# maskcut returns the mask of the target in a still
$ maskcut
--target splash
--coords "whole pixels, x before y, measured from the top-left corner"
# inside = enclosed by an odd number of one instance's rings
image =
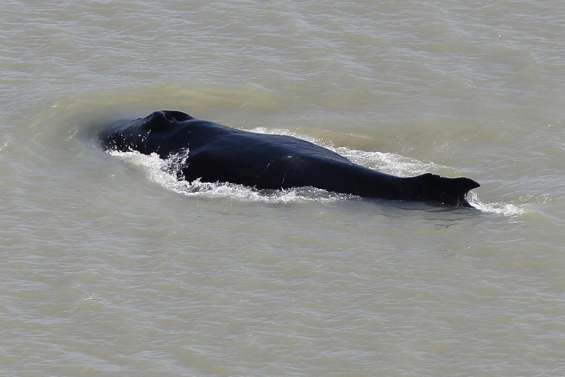
[[[8,140],[3,141],[5,142],[0,142],[0,152],[3,152],[9,145],[9,144]]]
[[[134,151],[123,152],[115,151],[109,151],[110,155],[117,157],[144,171],[150,180],[173,192],[190,197],[215,198],[227,198],[245,201],[277,203],[307,202],[311,201],[330,202],[354,198],[354,196],[329,192],[325,190],[310,187],[296,188],[284,190],[258,190],[241,185],[223,182],[204,182],[197,180],[190,182],[177,178],[180,166],[187,160],[189,151],[187,151],[164,160],[156,154],[147,155]]]
[[[284,135],[296,137],[324,147],[333,151],[347,158],[353,162],[366,167],[386,173],[401,176],[411,176],[441,169],[446,167],[430,162],[425,162],[392,153],[387,153],[352,149],[345,147],[336,147],[332,144],[325,141],[307,136],[297,134],[285,129],[268,129],[261,127],[250,129],[251,132],[270,134]]]
[[[470,204],[474,207],[478,209],[483,212],[496,214],[506,216],[513,217],[522,215],[526,213],[526,210],[516,205],[505,203],[498,202],[490,203],[485,203],[481,202],[476,192],[471,191],[468,195],[467,199]]]

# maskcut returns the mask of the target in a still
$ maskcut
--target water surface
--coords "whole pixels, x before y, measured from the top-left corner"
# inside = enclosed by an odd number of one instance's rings
[[[7,0],[0,14],[0,271],[3,283],[0,298],[0,367],[9,376],[561,376],[565,374],[565,252],[562,231],[565,221],[565,45],[565,9],[559,1],[426,1],[342,2],[310,1],[266,4],[253,1],[21,1]],[[120,116],[144,116],[156,109],[173,109],[242,129],[299,136],[331,148],[365,166],[405,176],[431,172],[449,176],[469,176],[482,184],[472,199],[478,210],[454,210],[404,202],[363,200],[307,188],[278,192],[259,192],[241,186],[177,182],[166,171],[167,161],[134,153],[104,153],[95,142],[97,125]]]

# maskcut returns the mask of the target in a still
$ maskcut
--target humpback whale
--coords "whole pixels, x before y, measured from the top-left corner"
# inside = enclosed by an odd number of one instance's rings
[[[232,128],[209,121],[197,119],[183,112],[163,110],[155,112],[144,118],[117,121],[99,133],[99,139],[104,149],[122,151],[137,151],[143,154],[155,153],[164,159],[187,150],[188,154],[179,171],[180,176],[188,181],[199,179],[204,182],[228,182],[261,189],[282,189],[310,186],[338,193],[351,194],[366,198],[419,201],[457,207],[471,207],[466,198],[467,192],[480,186],[474,180],[464,177],[450,178],[428,173],[411,177],[400,177],[384,173],[356,164],[335,152],[310,142],[294,137],[284,135],[262,134]]]

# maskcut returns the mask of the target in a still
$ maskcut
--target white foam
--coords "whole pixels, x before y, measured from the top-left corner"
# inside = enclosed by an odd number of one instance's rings
[[[188,152],[163,160],[157,154],[145,155],[135,151],[124,152],[110,151],[110,155],[117,157],[143,170],[149,179],[167,189],[180,194],[191,197],[218,198],[228,198],[246,201],[257,201],[275,203],[281,203],[315,201],[320,201],[324,202],[342,200],[354,197],[350,195],[332,193],[325,190],[310,187],[297,188],[285,190],[258,190],[241,185],[221,182],[214,183],[197,180],[191,182],[177,179],[178,167],[188,158]]]
[[[0,152],[2,152],[9,146],[10,142],[9,136],[5,135],[4,134],[2,142],[1,140],[0,143]]]
[[[526,209],[516,205],[505,203],[496,202],[492,203],[485,203],[481,202],[476,192],[470,191],[467,197],[468,202],[474,207],[478,209],[483,212],[496,214],[506,216],[518,216],[522,215],[526,213]]]
[[[349,159],[353,162],[366,167],[386,173],[401,176],[411,176],[437,170],[443,166],[429,162],[425,162],[392,153],[387,153],[352,149],[345,147],[336,147],[321,140],[303,135],[299,135],[288,130],[280,129],[267,129],[262,127],[258,127],[250,130],[250,131],[259,133],[284,135],[296,137],[320,145],[333,151]]]

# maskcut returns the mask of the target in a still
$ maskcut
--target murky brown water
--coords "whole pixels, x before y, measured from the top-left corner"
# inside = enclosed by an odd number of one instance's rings
[[[253,2],[118,1],[4,1],[0,18],[0,363],[3,376],[565,376],[565,236],[565,128],[565,8],[559,1],[423,2],[287,2],[268,4]],[[165,161],[133,153],[107,154],[96,148],[94,123],[119,115],[143,115],[166,107],[236,127],[296,135],[333,148],[364,165],[406,176],[429,171],[451,176],[468,175],[483,184],[473,199],[478,211],[451,210],[399,202],[371,202],[309,189],[265,193],[230,185],[188,185],[174,180],[162,170]]]

